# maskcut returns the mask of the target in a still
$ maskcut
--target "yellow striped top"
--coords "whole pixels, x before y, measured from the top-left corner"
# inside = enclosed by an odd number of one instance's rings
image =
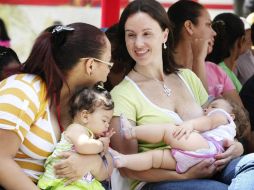
[[[23,170],[33,181],[37,181],[39,176],[44,170],[43,165],[48,156],[52,153],[56,143],[56,139],[50,119],[49,107],[48,100],[46,100],[46,85],[39,76],[28,74],[17,74],[19,75],[14,75],[4,80],[0,84],[0,128],[13,131],[18,135],[21,140],[21,145],[18,152],[15,157],[15,160]]]

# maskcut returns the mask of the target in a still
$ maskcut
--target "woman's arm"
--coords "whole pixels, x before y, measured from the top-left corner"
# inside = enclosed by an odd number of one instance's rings
[[[14,132],[6,130],[0,129],[0,186],[2,186],[6,189],[16,190],[20,189],[39,190],[39,189],[32,181],[22,170],[18,164],[13,159],[18,151],[19,147],[20,147],[21,141],[19,137]]]
[[[235,89],[229,91],[223,92],[222,96],[226,99],[228,99],[236,103],[242,107],[243,107],[243,104],[240,97],[238,93]]]
[[[137,179],[142,181],[146,181],[155,182],[166,180],[177,180],[186,179],[199,178],[208,177],[212,175],[214,173],[215,169],[208,160],[204,160],[206,161],[202,162],[194,167],[184,174],[179,174],[174,171],[167,170],[161,169],[152,169],[145,171],[135,171],[124,168],[123,168],[119,170],[121,174],[122,175],[129,178],[133,179]],[[116,133],[111,139],[111,147],[116,150],[122,153],[126,154],[130,154],[137,153],[138,151],[138,144],[136,140],[127,140],[122,136],[119,128],[120,124],[120,120],[119,117],[113,117],[111,121],[110,127],[113,128]],[[135,125],[133,122],[131,124]]]
[[[82,155],[77,153],[71,152],[65,152],[58,155],[63,159],[54,165],[55,173],[59,178],[67,178],[68,180],[67,184],[82,178],[86,173],[91,172],[94,177],[99,181],[102,181],[106,179],[111,175],[113,168],[113,164],[112,157],[108,154],[110,153],[106,153],[105,156],[107,160],[107,164],[104,163],[100,155],[96,154],[92,155]]]

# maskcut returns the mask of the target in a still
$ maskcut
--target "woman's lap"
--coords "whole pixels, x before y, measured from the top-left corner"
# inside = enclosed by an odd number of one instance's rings
[[[198,180],[194,180],[176,181],[168,181],[156,183],[150,183],[145,185],[142,189],[143,190],[174,190],[178,189],[185,190],[216,190],[226,190],[228,189],[228,185],[225,184],[218,181],[206,179],[196,179]]]
[[[223,190],[225,189],[232,190],[248,189],[249,190],[254,189],[254,182],[253,178],[254,174],[254,153],[252,153],[232,160],[226,167],[222,172],[215,176],[215,178],[210,180],[211,179],[184,180],[186,181],[169,181],[154,183],[149,183],[144,186],[141,190],[173,190],[177,189],[186,190],[215,190],[213,189]]]

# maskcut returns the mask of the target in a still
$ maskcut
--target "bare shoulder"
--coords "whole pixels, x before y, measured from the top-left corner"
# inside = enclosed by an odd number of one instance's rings
[[[65,131],[65,133],[67,136],[71,136],[75,135],[75,137],[78,133],[80,135],[83,134],[87,134],[85,135],[89,136],[89,132],[87,128],[85,126],[75,123],[71,124],[70,124]]]

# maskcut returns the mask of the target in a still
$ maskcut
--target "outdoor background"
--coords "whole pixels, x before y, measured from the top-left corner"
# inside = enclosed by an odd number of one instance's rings
[[[49,0],[51,1],[44,0],[38,0],[40,1],[32,0],[28,1],[22,0],[0,0],[0,16],[4,21],[6,25],[9,35],[11,39],[11,46],[17,53],[19,57],[22,62],[26,59],[31,49],[33,43],[38,34],[47,27],[53,24],[54,21],[61,21],[64,25],[75,22],[85,22],[96,26],[101,28],[101,13],[100,0]],[[196,0],[205,5],[209,10],[213,18],[217,14],[223,12],[233,12],[233,0]],[[177,0],[157,0],[167,9],[170,5]],[[124,8],[128,2],[128,0],[121,0],[121,7]]]

